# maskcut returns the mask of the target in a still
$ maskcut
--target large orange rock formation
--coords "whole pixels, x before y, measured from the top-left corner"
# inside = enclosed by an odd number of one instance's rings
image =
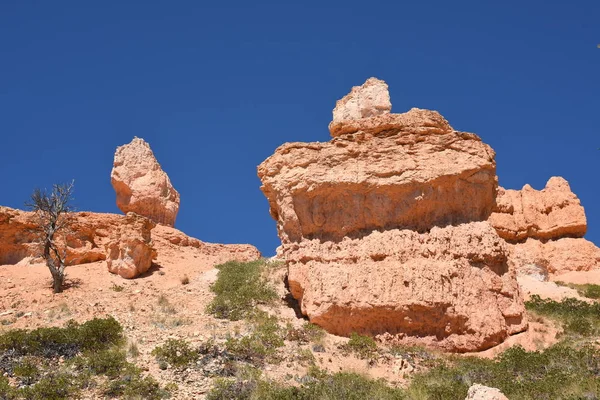
[[[559,274],[570,271],[586,271],[591,269],[600,268],[600,249],[590,242],[583,238],[587,229],[587,224],[584,209],[578,198],[572,191],[567,181],[560,177],[551,177],[545,188],[539,191],[526,184],[522,190],[506,190],[500,187],[497,198],[497,205],[489,220],[502,238],[508,242],[510,251],[509,263],[519,272],[526,273],[537,268],[542,270],[545,275]]]
[[[497,185],[493,150],[474,134],[455,131],[441,115],[434,111],[413,109],[403,114],[389,114],[387,84],[371,79],[338,102],[330,129],[333,139],[326,143],[289,143],[282,146],[257,168],[282,244],[280,251],[288,265],[290,290],[309,319],[335,334],[348,335],[352,332],[367,334],[392,334],[401,340],[428,344],[454,351],[475,351],[500,343],[509,335],[526,329],[523,304],[514,271],[508,269],[506,245],[487,220],[494,208]]]
[[[173,187],[168,176],[162,169],[155,157],[149,145],[143,139],[135,137],[129,144],[118,147],[115,154],[113,168],[111,174],[111,182],[117,196],[116,202],[119,209],[125,213],[133,212],[146,217],[160,224],[174,226],[180,203],[180,195]]]

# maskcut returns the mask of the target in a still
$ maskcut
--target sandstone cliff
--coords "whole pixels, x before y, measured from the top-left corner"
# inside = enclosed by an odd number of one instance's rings
[[[371,78],[337,103],[330,129],[333,139],[326,143],[289,143],[280,147],[257,168],[282,244],[280,251],[288,265],[290,290],[309,319],[336,334],[347,335],[354,331],[372,335],[390,333],[405,341],[415,341],[455,351],[471,351],[486,348],[501,342],[509,335],[526,329],[523,304],[514,271],[508,269],[506,245],[487,221],[495,206],[497,183],[493,150],[474,134],[455,131],[441,115],[434,111],[415,109],[403,114],[389,114],[387,85]]]

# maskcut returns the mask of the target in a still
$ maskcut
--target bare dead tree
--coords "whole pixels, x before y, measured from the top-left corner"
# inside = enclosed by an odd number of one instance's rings
[[[45,190],[35,189],[31,197],[31,201],[26,204],[31,210],[35,212],[38,218],[38,224],[37,229],[39,233],[41,245],[43,246],[42,256],[51,273],[53,280],[53,289],[54,293],[59,293],[63,291],[63,287],[65,276],[67,249],[66,239],[59,245],[58,240],[60,235],[65,235],[68,230],[70,222],[70,214],[73,210],[70,204],[74,186],[74,181],[68,184],[57,184],[53,185],[53,189],[49,194]]]

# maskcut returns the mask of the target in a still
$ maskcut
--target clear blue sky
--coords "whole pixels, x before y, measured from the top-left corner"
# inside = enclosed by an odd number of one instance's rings
[[[118,212],[110,179],[114,149],[137,136],[146,139],[183,199],[176,226],[190,235],[206,241],[228,243],[252,243],[269,256],[280,243],[256,174],[256,166],[285,141],[329,141],[328,124],[336,100],[372,75],[389,82],[394,113],[416,107],[439,110],[457,130],[475,132],[496,150],[500,185],[520,189],[526,182],[539,190],[553,174],[566,177],[586,208],[589,226],[587,238],[600,245],[600,207],[598,203],[600,163],[600,21],[600,1],[350,1],[219,1],[46,1],[8,0],[0,2],[0,69],[1,205],[22,208],[33,188],[76,179],[76,205],[81,211]]]

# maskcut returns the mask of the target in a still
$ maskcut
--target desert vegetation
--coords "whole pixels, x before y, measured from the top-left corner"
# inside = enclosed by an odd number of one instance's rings
[[[93,319],[82,324],[70,321],[64,327],[40,328],[33,330],[10,330],[0,334],[0,399],[62,399],[77,398],[83,390],[107,398],[131,398],[160,399],[168,397],[169,393],[151,376],[144,375],[140,369],[128,361],[124,347],[125,340],[121,326],[113,317]]]

